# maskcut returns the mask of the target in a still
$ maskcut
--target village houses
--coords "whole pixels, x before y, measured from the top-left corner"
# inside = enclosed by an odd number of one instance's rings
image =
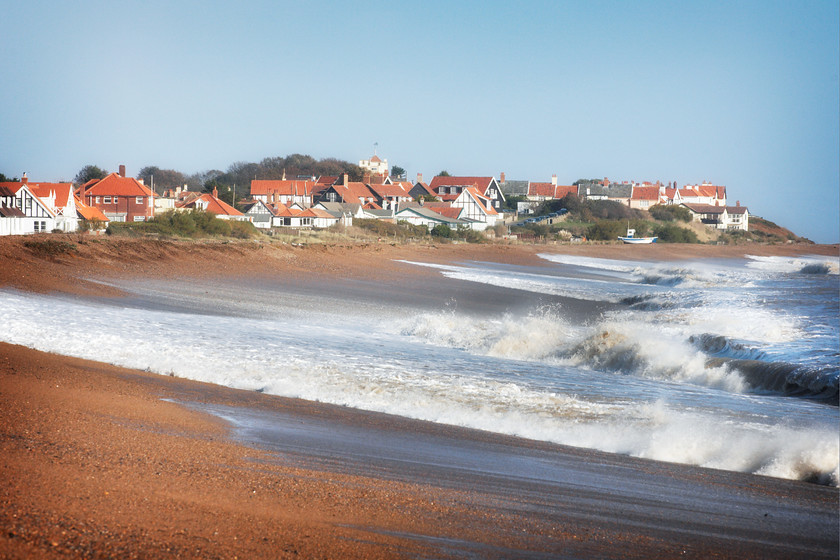
[[[31,183],[25,174],[20,181],[0,183],[0,235],[13,235],[57,231],[74,232],[83,224],[101,227],[109,221],[146,221],[163,211],[182,211],[198,209],[215,214],[219,219],[249,221],[259,229],[268,231],[274,228],[326,228],[336,224],[351,225],[354,219],[374,219],[423,225],[430,229],[442,224],[455,229],[487,230],[500,223],[510,224],[521,214],[532,213],[543,203],[573,194],[582,199],[612,201],[638,210],[647,210],[657,205],[680,205],[687,209],[694,220],[718,229],[749,231],[749,211],[744,205],[727,206],[726,187],[706,182],[678,187],[677,183],[613,182],[608,179],[576,182],[573,186],[559,184],[555,173],[549,181],[508,180],[502,172],[497,180],[494,176],[436,176],[427,184],[419,172],[415,183],[394,179],[388,175],[388,162],[374,154],[369,160],[359,160],[364,176],[362,181],[350,181],[348,175],[297,178],[273,180],[255,178],[251,181],[249,197],[234,207],[221,200],[216,189],[208,193],[191,192],[186,186],[168,190],[159,197],[140,180],[126,176],[125,166],[101,179],[90,181],[74,189],[71,183]],[[507,209],[506,196],[517,197],[516,210]]]

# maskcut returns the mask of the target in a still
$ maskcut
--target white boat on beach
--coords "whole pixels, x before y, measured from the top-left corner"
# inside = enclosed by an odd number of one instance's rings
[[[648,244],[653,243],[657,241],[658,237],[635,237],[635,229],[628,228],[626,236],[620,236],[617,238],[626,244]]]

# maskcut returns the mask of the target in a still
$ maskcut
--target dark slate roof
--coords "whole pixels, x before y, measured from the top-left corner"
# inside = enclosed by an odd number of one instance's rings
[[[502,192],[507,196],[526,196],[528,193],[529,185],[529,181],[511,180],[507,180],[500,185]]]

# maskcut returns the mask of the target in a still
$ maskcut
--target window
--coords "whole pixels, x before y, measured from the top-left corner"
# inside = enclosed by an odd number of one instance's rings
[[[139,204],[143,204],[143,201],[144,197],[138,196],[136,198],[136,203]]]
[[[101,197],[97,196],[95,198],[95,203],[98,204],[100,203],[100,198]]]
[[[110,204],[111,202],[111,197],[109,196],[104,196],[103,199],[103,203],[106,204]]]

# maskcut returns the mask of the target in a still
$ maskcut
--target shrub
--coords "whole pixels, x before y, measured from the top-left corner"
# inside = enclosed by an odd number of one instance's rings
[[[454,232],[448,225],[444,224],[438,224],[433,227],[431,231],[431,235],[435,237],[447,238],[448,239],[454,237]]]
[[[626,234],[626,222],[608,220],[600,220],[587,228],[587,238],[591,240],[615,240],[620,236]]]
[[[699,243],[699,239],[694,231],[674,225],[675,224],[666,223],[654,227],[654,235],[658,237],[658,241],[669,243]]]
[[[62,255],[71,254],[77,252],[77,246],[73,243],[68,241],[55,239],[45,239],[43,240],[38,239],[34,240],[25,240],[23,244],[26,247],[35,255],[43,257],[56,257]]]
[[[668,205],[663,205],[659,204],[649,208],[649,212],[654,219],[669,222],[677,220],[685,222],[690,222],[692,219],[690,211],[686,208],[682,206]]]

